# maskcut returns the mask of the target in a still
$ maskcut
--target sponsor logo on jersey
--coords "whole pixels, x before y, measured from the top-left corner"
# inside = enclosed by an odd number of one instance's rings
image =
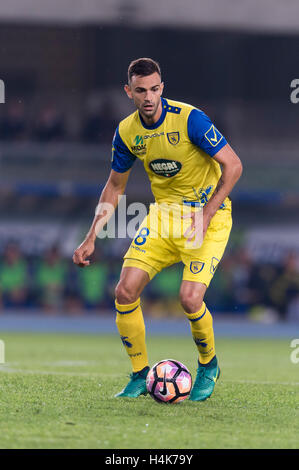
[[[162,159],[158,159],[151,161],[149,164],[149,168],[156,174],[160,176],[169,177],[171,177],[175,175],[181,170],[182,166],[182,164],[178,161],[174,160]]]
[[[178,144],[180,140],[180,136],[179,132],[170,132],[172,133],[167,133],[167,137],[170,144],[175,145],[177,145]]]
[[[136,145],[131,146],[132,153],[133,152],[141,155],[146,153],[146,144],[144,144],[143,136],[137,135],[136,136],[133,143]]]
[[[205,137],[212,146],[214,147],[222,140],[223,136],[213,124],[212,125],[209,130],[205,133]]]
[[[131,245],[132,249],[136,249],[138,251],[142,253],[146,253],[146,250],[142,249],[140,249],[140,248],[133,245],[132,246]]]
[[[158,137],[164,136],[165,133],[163,132],[159,133],[157,133],[145,135],[143,137],[144,139],[148,139]]]
[[[132,146],[131,147],[132,152],[136,153],[141,155],[146,153],[146,145],[144,141],[148,139],[164,136],[166,134],[163,132],[159,133],[158,133],[143,135],[136,135],[134,139],[134,145]]]
[[[142,145],[143,145],[143,136],[137,135],[136,136],[134,140],[135,146]]]
[[[132,146],[131,148],[132,152],[136,153],[137,154],[145,154],[146,152],[146,145],[145,144],[143,145]]]
[[[202,271],[203,268],[205,263],[203,262],[195,261],[190,263],[190,270],[193,274],[197,274]]]

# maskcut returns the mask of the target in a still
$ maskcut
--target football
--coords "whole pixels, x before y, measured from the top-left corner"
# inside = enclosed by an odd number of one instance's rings
[[[192,378],[190,373],[186,366],[177,360],[169,359],[165,359],[155,364],[148,373],[146,380],[147,391],[149,392],[150,396],[160,403],[178,403],[183,401],[189,396],[192,385]]]

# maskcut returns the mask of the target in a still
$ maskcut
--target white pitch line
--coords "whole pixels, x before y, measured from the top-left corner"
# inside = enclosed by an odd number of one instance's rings
[[[13,373],[31,374],[48,375],[74,376],[91,377],[97,377],[100,379],[102,376],[101,372],[73,372],[65,371],[67,372],[59,371],[51,371],[39,370],[23,369],[19,369],[11,368],[4,366],[0,366],[0,372]],[[114,377],[118,377],[121,375],[117,374],[109,374],[109,377],[114,378]]]
[[[20,369],[6,368],[0,367],[0,372],[13,373],[33,374],[46,375],[57,375],[78,376],[97,376],[100,375],[96,373],[78,372],[73,372],[53,371],[32,370],[26,369]]]
[[[93,361],[76,361],[66,360],[62,360],[60,361],[56,361],[52,362],[46,361],[31,361],[30,364],[46,366],[71,366],[69,367],[76,366],[81,366],[94,365],[99,364],[99,362]],[[5,365],[10,366],[17,366],[29,364],[29,361],[12,361],[10,362],[5,362]]]
[[[15,373],[33,374],[48,375],[60,375],[89,377],[93,376],[100,377],[102,373],[98,372],[87,372],[51,371],[40,370],[24,369],[16,369],[1,365],[0,368],[0,372]],[[299,382],[260,381],[252,380],[224,380],[222,379],[220,383],[238,383],[243,384],[266,385],[278,385],[295,386],[299,386]],[[120,374],[108,374],[111,378],[120,376]]]

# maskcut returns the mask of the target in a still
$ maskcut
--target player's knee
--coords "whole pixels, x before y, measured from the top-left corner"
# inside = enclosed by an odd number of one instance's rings
[[[183,308],[185,312],[190,313],[194,313],[198,311],[199,311],[202,306],[203,300],[203,296],[200,294],[195,290],[192,290],[194,291],[187,289],[189,290],[182,290],[180,293],[180,301]]]
[[[123,305],[132,303],[136,301],[138,297],[138,295],[136,291],[133,287],[132,285],[128,284],[123,281],[119,281],[119,282],[116,287],[115,292],[115,296],[116,300],[119,304],[123,304]]]

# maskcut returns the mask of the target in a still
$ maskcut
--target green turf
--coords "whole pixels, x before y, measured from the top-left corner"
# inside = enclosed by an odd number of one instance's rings
[[[135,399],[115,399],[114,394],[120,391],[127,382],[131,368],[118,336],[38,334],[23,334],[1,333],[6,347],[6,364],[0,368],[0,404],[1,448],[100,448],[104,449],[159,448],[173,449],[204,448],[299,448],[298,430],[299,414],[299,364],[293,364],[290,360],[291,349],[289,340],[217,339],[217,351],[221,368],[221,375],[211,399],[201,403],[186,401],[177,405],[158,404],[148,396]],[[195,377],[196,365],[196,349],[191,339],[186,337],[152,337],[147,339],[151,364],[165,358],[173,358],[182,361]]]

